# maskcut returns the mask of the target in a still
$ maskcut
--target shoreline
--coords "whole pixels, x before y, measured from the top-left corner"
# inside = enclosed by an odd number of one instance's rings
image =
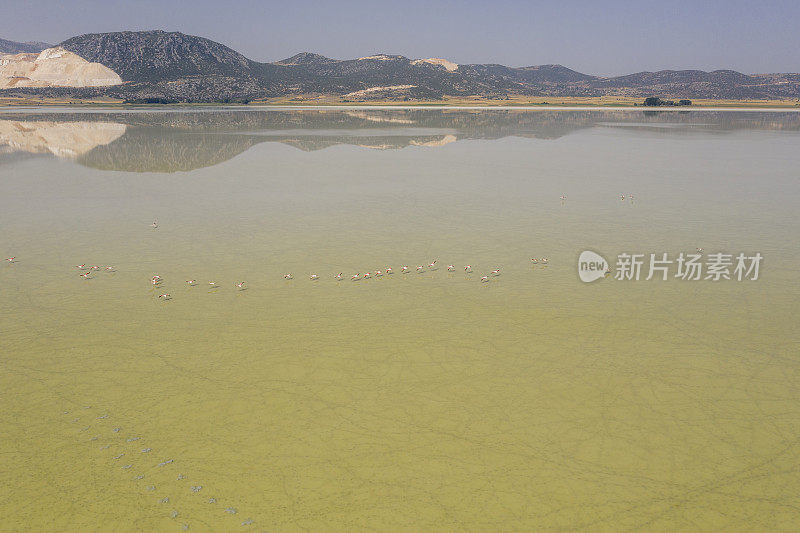
[[[251,109],[280,108],[303,109],[347,108],[370,109],[490,109],[552,110],[563,109],[594,110],[618,110],[627,109],[653,111],[727,110],[744,110],[779,111],[800,110],[800,99],[767,100],[695,99],[690,106],[643,106],[643,97],[575,97],[547,98],[513,97],[506,100],[493,100],[477,98],[446,98],[439,100],[402,101],[384,100],[353,102],[336,97],[283,97],[253,101],[247,104],[218,102],[214,103],[198,103],[136,104],[126,103],[122,100],[104,98],[83,100],[66,98],[8,97],[0,96],[0,109],[15,108],[83,107],[90,108],[104,107],[122,109],[152,108],[157,109],[217,107]]]
[[[141,104],[137,105],[125,104],[88,104],[64,103],[43,105],[39,104],[7,105],[0,103],[0,114],[18,112],[38,112],[51,113],[72,112],[76,109],[80,109],[84,112],[162,112],[191,110],[197,112],[207,110],[224,109],[230,111],[335,110],[421,110],[489,111],[494,110],[515,111],[594,111],[686,112],[767,112],[771,113],[788,112],[800,113],[800,107],[708,107],[694,106],[690,107],[598,106],[502,106],[468,105],[303,105],[270,105],[258,104],[242,105],[220,104]]]

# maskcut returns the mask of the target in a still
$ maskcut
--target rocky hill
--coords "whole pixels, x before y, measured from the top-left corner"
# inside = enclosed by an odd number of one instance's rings
[[[144,31],[87,34],[69,39],[58,45],[90,62],[102,64],[120,77],[123,84],[103,88],[23,87],[26,83],[17,83],[3,94],[38,94],[46,96],[86,98],[104,96],[144,102],[220,102],[310,94],[336,95],[344,101],[437,99],[446,96],[473,96],[502,99],[512,95],[553,97],[618,95],[643,97],[656,96],[675,98],[800,98],[800,74],[770,74],[748,75],[728,70],[708,72],[696,70],[645,72],[616,77],[601,77],[580,73],[560,65],[513,67],[496,64],[459,64],[440,58],[416,59],[381,53],[354,59],[339,60],[308,52],[272,63],[256,62],[221,44],[207,39],[176,32]]]
[[[17,42],[1,39],[0,40],[0,54],[36,53],[40,52],[45,49],[50,47],[53,45],[41,42]]]
[[[24,53],[5,55],[0,61],[0,89],[12,87],[50,87],[54,86],[75,87],[95,87],[115,85],[122,83],[121,79],[114,71],[99,63],[91,63],[78,55],[59,47],[47,48],[39,53]]]
[[[116,72],[126,81],[154,82],[203,75],[246,77],[252,76],[253,62],[228,47],[204,38],[185,35],[179,32],[148,31],[144,32],[123,32],[88,34],[66,40],[60,46],[92,62],[102,63]]]

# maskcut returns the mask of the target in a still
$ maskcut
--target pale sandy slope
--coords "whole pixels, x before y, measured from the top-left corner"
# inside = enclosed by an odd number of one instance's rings
[[[39,55],[34,53],[8,54],[0,55],[0,89],[16,87],[91,87],[117,85],[123,82],[120,76],[114,71],[99,63],[91,63],[79,56],[60,47],[56,47],[43,50]]]

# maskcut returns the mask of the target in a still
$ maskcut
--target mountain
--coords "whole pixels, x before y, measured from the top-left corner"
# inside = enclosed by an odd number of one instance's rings
[[[45,49],[50,47],[53,45],[41,42],[17,42],[1,39],[0,40],[0,54],[36,53],[40,52]]]
[[[276,62],[276,64],[286,66],[295,66],[299,65],[304,66],[313,66],[324,65],[334,63],[337,61],[315,53],[307,52],[301,52],[289,58]]]
[[[729,70],[706,71],[694,70],[643,72],[615,77],[599,77],[578,72],[561,65],[542,65],[511,67],[498,64],[459,64],[440,58],[414,59],[386,53],[378,53],[358,58],[338,60],[306,51],[273,63],[256,62],[224,45],[204,38],[181,33],[154,30],[87,34],[68,39],[58,46],[92,63],[98,63],[113,71],[124,83],[107,87],[90,87],[91,79],[82,87],[66,88],[70,81],[58,80],[47,87],[32,88],[26,80],[17,80],[0,94],[84,98],[110,97],[133,102],[223,102],[305,95],[329,95],[344,101],[439,99],[446,96],[503,99],[516,95],[540,97],[617,95],[641,97],[757,99],[800,98],[800,74],[767,74],[749,75]]]
[[[560,65],[543,65],[514,68],[496,64],[476,64],[460,66],[462,72],[468,72],[478,76],[495,77],[517,83],[529,83],[534,84],[582,82],[597,80],[597,77],[580,73]]]
[[[800,87],[797,74],[755,75],[748,75],[732,70],[719,70],[708,72],[697,70],[665,70],[656,72],[643,72],[611,78],[597,80],[591,85],[597,89],[614,92],[635,92],[647,96],[657,96],[662,94],[679,95],[701,98],[757,99],[780,98],[797,98],[800,94]]]
[[[242,55],[223,45],[201,37],[190,36],[177,32],[166,32],[160,31],[99,33],[77,36],[60,43],[61,47],[83,57],[86,61],[102,63],[118,73],[124,81],[150,81],[173,80],[186,77],[211,75],[241,77],[251,76],[254,63]]]

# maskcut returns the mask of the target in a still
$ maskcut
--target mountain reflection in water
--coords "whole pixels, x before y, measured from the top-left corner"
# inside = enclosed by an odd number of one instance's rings
[[[459,110],[423,109],[361,110],[206,109],[202,110],[170,109],[96,112],[48,111],[0,113],[0,164],[18,161],[23,154],[47,154],[72,159],[84,166],[105,170],[165,173],[198,169],[224,162],[262,142],[280,142],[308,152],[339,145],[348,145],[376,149],[398,149],[411,146],[440,147],[461,140],[491,140],[514,136],[533,139],[556,139],[587,128],[636,128],[650,135],[690,135],[695,131],[724,133],[742,130],[800,130],[800,113],[786,112],[591,110]]]

